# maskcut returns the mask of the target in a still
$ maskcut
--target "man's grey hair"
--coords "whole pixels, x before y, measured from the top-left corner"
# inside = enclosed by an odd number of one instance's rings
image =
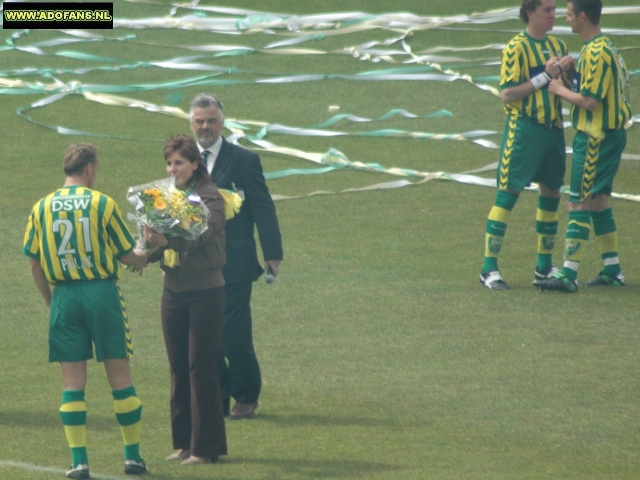
[[[196,108],[207,108],[211,106],[216,106],[224,118],[224,108],[222,103],[217,96],[212,94],[201,93],[196,95],[190,104],[189,117],[191,120],[193,111]]]

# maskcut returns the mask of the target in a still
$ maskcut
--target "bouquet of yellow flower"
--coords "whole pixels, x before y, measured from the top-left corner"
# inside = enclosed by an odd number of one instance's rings
[[[142,185],[129,188],[126,199],[134,206],[135,214],[129,214],[128,218],[139,226],[141,231],[146,224],[154,230],[169,237],[180,237],[192,240],[196,238],[206,230],[209,211],[199,196],[193,192],[188,194],[175,186],[175,178],[171,177]],[[139,241],[143,250],[153,251],[147,247],[145,248],[143,235],[140,235]]]

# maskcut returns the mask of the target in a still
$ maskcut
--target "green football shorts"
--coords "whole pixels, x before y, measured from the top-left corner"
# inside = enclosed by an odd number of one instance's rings
[[[105,359],[128,358],[133,354],[125,303],[121,291],[113,280],[92,280],[88,281],[74,281],[58,283],[54,288],[50,312],[49,345],[49,362],[78,362],[93,358],[93,346],[95,346],[96,359],[100,362]]]
[[[569,202],[580,203],[592,195],[603,194],[610,195],[612,191],[614,178],[619,168],[623,151],[626,145],[626,133],[624,129],[604,131],[603,138],[595,137],[581,131],[577,131],[573,143],[573,155],[569,198]]]
[[[553,190],[558,190],[563,186],[566,167],[566,150],[563,130],[554,126],[545,126],[528,117],[519,117],[515,118],[507,116],[506,124],[501,148],[500,161],[497,171],[497,184],[499,189],[520,192],[532,182],[538,182]]]

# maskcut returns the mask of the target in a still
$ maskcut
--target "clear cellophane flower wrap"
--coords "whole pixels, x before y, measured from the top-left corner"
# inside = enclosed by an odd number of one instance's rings
[[[155,246],[148,244],[142,233],[145,225],[168,237],[178,237],[193,240],[202,234],[208,227],[209,211],[200,197],[194,192],[188,193],[181,190],[175,186],[175,177],[168,178],[129,188],[126,199],[134,206],[135,213],[128,213],[129,220],[137,224],[139,229],[138,244],[138,249],[146,253],[152,253],[156,250]]]

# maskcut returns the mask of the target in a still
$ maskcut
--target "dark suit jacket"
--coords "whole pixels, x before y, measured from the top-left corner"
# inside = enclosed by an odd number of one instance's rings
[[[226,283],[243,283],[256,281],[264,271],[257,257],[257,249],[254,234],[254,223],[257,227],[259,238],[265,260],[282,260],[283,256],[282,241],[275,206],[266,184],[259,156],[248,150],[228,142],[224,138],[211,175],[213,182],[220,188],[243,193],[244,199],[241,211],[225,223],[226,242],[226,265],[222,271]]]

